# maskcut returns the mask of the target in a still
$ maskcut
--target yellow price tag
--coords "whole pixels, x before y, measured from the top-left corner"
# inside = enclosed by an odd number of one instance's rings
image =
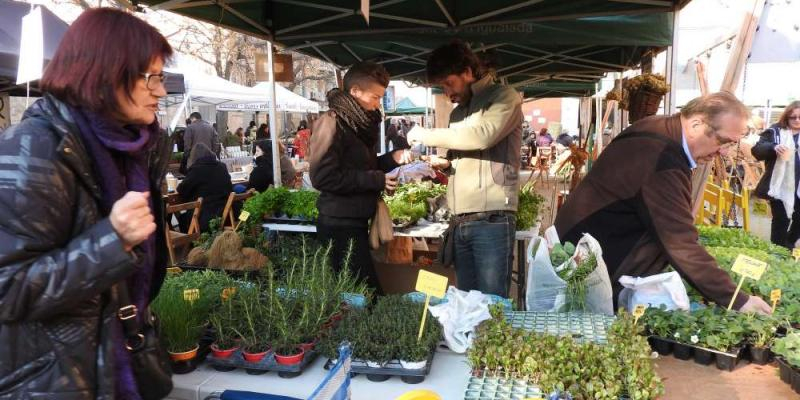
[[[241,221],[245,221],[249,218],[250,214],[249,212],[245,211],[241,211],[241,212],[238,219]]]
[[[423,333],[430,300],[431,297],[443,298],[447,287],[448,278],[425,270],[420,270],[416,286],[416,290],[426,294],[423,312],[418,335],[418,342],[421,338]]]
[[[779,301],[781,297],[782,293],[781,289],[775,289],[771,291],[770,296],[771,301],[774,302]]]
[[[792,253],[792,255],[795,259],[797,262],[800,258],[800,248],[793,248]]]
[[[424,270],[420,270],[415,289],[429,296],[440,298],[444,298],[447,287],[448,279],[447,277]]]
[[[229,288],[224,288],[221,293],[221,300],[226,301],[236,293],[237,288],[235,287],[227,287]]]
[[[200,296],[200,292],[199,289],[187,289],[183,291],[183,297],[185,301],[192,302],[199,300]]]
[[[637,320],[642,317],[644,314],[647,307],[646,305],[641,304],[637,304],[634,309],[633,314],[633,315],[635,319],[635,323],[639,321]]]
[[[741,254],[736,259],[731,270],[744,277],[750,278],[754,280],[759,280],[763,274],[767,267],[767,263]]]
[[[176,275],[181,273],[182,271],[183,270],[179,267],[168,267],[166,270],[167,275]]]

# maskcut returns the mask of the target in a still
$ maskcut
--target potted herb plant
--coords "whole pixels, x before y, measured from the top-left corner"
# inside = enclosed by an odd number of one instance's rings
[[[769,316],[763,316],[759,314],[751,314],[747,316],[747,327],[749,334],[748,339],[750,343],[750,356],[752,362],[759,365],[764,365],[770,362],[772,357],[770,346],[773,344],[779,323],[773,318]]]
[[[270,335],[269,314],[268,312],[269,304],[264,304],[262,294],[261,285],[257,284],[239,289],[236,299],[237,308],[240,312],[241,323],[235,330],[236,334],[240,336],[243,344],[242,352],[244,360],[250,363],[260,363],[270,350],[269,341]]]
[[[166,279],[157,298],[151,303],[151,308],[158,318],[160,323],[159,332],[172,361],[173,372],[179,374],[191,372],[196,368],[195,361],[199,347],[198,343],[205,327],[203,316],[198,313],[193,302],[185,300],[182,285],[175,279]]]
[[[403,369],[415,370],[422,369],[427,365],[427,360],[431,352],[431,348],[426,341],[418,341],[415,337],[408,335],[402,338],[397,347],[397,357]]]

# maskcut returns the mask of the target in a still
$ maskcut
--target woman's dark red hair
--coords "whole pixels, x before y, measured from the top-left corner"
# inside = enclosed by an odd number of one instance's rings
[[[75,107],[81,107],[99,113],[113,112],[120,109],[115,93],[118,88],[123,88],[129,97],[134,87],[153,61],[160,58],[165,62],[172,56],[173,50],[165,38],[153,27],[144,21],[126,12],[109,8],[98,8],[85,11],[69,28],[63,38],[53,58],[49,63],[40,82],[40,86],[42,90]]]

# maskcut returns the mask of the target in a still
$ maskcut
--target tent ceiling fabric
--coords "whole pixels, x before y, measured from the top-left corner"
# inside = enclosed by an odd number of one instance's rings
[[[298,51],[343,67],[364,59],[374,60],[383,64],[394,78],[423,83],[425,61],[431,50],[456,38],[466,41],[495,67],[499,77],[520,88],[531,82],[566,79],[566,83],[577,79],[595,81],[606,72],[623,70],[637,65],[646,52],[671,45],[673,13],[691,0],[510,0],[476,1],[441,0],[371,0],[369,26],[360,12],[360,2],[333,0],[217,0],[141,1],[157,9],[164,9],[262,38],[272,39],[286,50]]]

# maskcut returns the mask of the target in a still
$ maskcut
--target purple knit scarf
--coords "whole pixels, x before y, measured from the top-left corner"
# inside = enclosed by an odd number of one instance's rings
[[[93,162],[94,172],[99,176],[99,184],[102,190],[102,207],[103,215],[109,215],[113,204],[129,191],[145,192],[151,189],[148,158],[149,152],[156,142],[159,132],[157,121],[148,126],[122,126],[107,117],[82,109],[72,108],[72,114],[79,129],[80,135]],[[124,337],[121,325],[115,317],[112,334],[114,344],[115,400],[141,400],[131,365],[130,355],[124,345]],[[144,310],[148,302],[155,261],[155,234],[138,246],[143,252],[137,272],[126,280],[131,298],[139,310]],[[150,196],[150,208],[154,209],[154,198]]]

